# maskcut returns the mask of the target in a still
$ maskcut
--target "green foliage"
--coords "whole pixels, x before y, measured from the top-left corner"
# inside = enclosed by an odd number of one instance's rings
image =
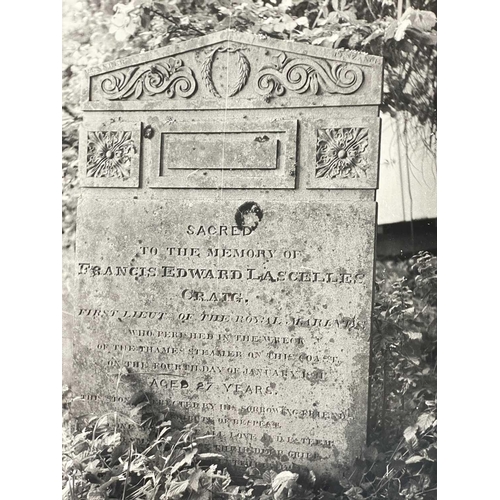
[[[360,1],[335,0],[331,1],[311,0],[256,0],[247,2],[220,0],[194,0],[190,2],[138,0],[133,0],[127,3],[116,3],[114,16],[110,20],[110,32],[132,52],[147,50],[215,31],[228,28],[332,48],[347,48],[384,56],[386,67],[383,110],[393,114],[398,111],[404,111],[435,131],[436,44],[437,40],[435,2],[427,1],[414,1],[415,8],[409,6],[399,19],[395,2],[384,0]]]
[[[420,252],[410,263],[404,262],[395,266],[390,263],[385,265],[379,263],[377,271],[377,297],[374,313],[374,333],[372,343],[372,393],[373,397],[371,421],[372,438],[393,447],[406,427],[414,423],[416,416],[423,412],[435,413],[437,356],[437,334],[436,330],[437,318],[437,283],[436,258],[425,252]]]
[[[80,500],[91,498],[139,500],[139,499],[174,500],[188,497],[193,500],[209,500],[209,490],[224,492],[231,482],[227,471],[217,471],[216,465],[201,467],[202,461],[220,456],[215,454],[204,454],[198,452],[198,443],[210,436],[198,436],[195,427],[191,425],[179,430],[173,428],[170,421],[148,419],[148,425],[143,426],[143,430],[153,434],[149,441],[145,444],[119,431],[124,420],[130,425],[139,427],[134,417],[149,404],[143,403],[132,408],[130,417],[114,413],[91,419],[81,428],[66,429],[63,445],[63,500]]]
[[[436,320],[437,258],[426,252],[421,252],[409,261],[378,263],[372,351],[369,439],[370,446],[355,461],[346,477],[338,483],[327,484],[317,480],[313,473],[304,474],[247,468],[243,483],[234,484],[227,470],[212,463],[222,455],[200,452],[198,445],[211,436],[198,436],[196,426],[189,425],[181,429],[174,428],[168,418],[168,409],[156,409],[143,397],[137,397],[128,415],[108,414],[77,425],[74,419],[68,418],[71,399],[67,391],[63,396],[67,414],[63,446],[63,500],[83,500],[89,498],[132,500],[283,500],[287,499],[302,500],[430,500],[436,498],[437,436],[436,365]],[[140,426],[149,438],[145,443],[132,438],[134,434],[121,431],[121,423],[130,423],[133,430]]]

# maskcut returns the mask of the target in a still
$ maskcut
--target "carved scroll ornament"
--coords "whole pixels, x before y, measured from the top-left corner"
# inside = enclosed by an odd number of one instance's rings
[[[329,63],[325,61],[302,58],[288,58],[286,54],[281,53],[277,56],[278,64],[264,67],[258,72],[256,80],[256,91],[261,95],[268,98],[272,96],[282,96],[288,90],[301,94],[309,92],[316,95],[320,91],[330,94],[350,94],[358,90],[362,83],[364,76],[362,71],[358,66],[344,62],[337,62]]]
[[[169,99],[177,95],[184,98],[188,98],[196,91],[197,83],[192,70],[183,66],[183,60],[171,57],[165,62],[157,62],[144,66],[132,68],[127,72],[122,72],[115,74],[108,75],[101,82],[101,88],[108,100],[116,100],[125,99],[132,96],[137,99],[144,93],[151,96],[157,94],[164,93]]]

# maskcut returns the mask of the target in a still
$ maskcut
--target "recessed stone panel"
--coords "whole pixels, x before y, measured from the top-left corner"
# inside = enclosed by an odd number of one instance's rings
[[[252,121],[246,120],[236,121],[224,120],[212,122],[205,121],[160,123],[154,125],[155,131],[152,144],[153,154],[150,186],[154,188],[194,188],[199,189],[234,188],[257,189],[261,188],[278,189],[291,189],[295,188],[297,122],[293,120],[271,120]]]

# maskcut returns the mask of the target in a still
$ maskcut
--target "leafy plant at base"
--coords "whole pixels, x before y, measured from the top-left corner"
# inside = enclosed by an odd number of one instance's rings
[[[436,331],[437,282],[436,257],[422,251],[410,261],[378,263],[374,331],[372,349],[370,445],[355,462],[349,472],[339,483],[324,484],[317,481],[313,473],[299,475],[289,471],[277,472],[249,467],[243,477],[245,484],[234,484],[228,471],[211,462],[222,455],[199,452],[198,443],[210,436],[197,436],[197,427],[190,425],[176,430],[168,419],[166,410],[157,411],[143,398],[135,398],[135,405],[127,416],[114,413],[91,419],[79,429],[72,419],[66,418],[63,452],[63,500],[83,500],[95,494],[108,499],[135,500],[203,499],[260,500],[359,500],[363,499],[414,500],[436,499],[437,476]],[[120,419],[137,426],[138,415],[144,431],[149,432],[150,440],[142,445],[116,430]],[[64,394],[64,405],[68,408],[70,400],[67,389]]]
[[[213,489],[223,492],[229,486],[230,478],[226,471],[217,471],[216,465],[202,466],[202,462],[220,456],[216,454],[204,454],[199,452],[197,443],[212,436],[199,436],[194,425],[188,425],[179,430],[173,428],[170,421],[154,421],[149,419],[150,430],[156,436],[145,444],[138,440],[130,439],[118,430],[121,422],[125,421],[133,426],[139,427],[135,419],[115,413],[109,413],[98,418],[93,416],[79,431],[75,425],[72,430],[67,427],[63,447],[63,500],[80,500],[91,498],[134,500],[144,499],[157,500],[174,500],[183,498],[187,495],[194,500],[205,500],[210,498],[209,492]],[[149,405],[143,403],[132,409],[132,417]]]
[[[386,277],[377,281],[378,287],[374,313],[374,331],[372,343],[372,413],[371,418],[372,440],[378,440],[391,446],[396,444],[403,430],[421,413],[433,408],[436,400],[437,353],[437,284],[436,258],[426,252],[422,252],[413,258],[411,263],[401,265],[399,270],[395,266],[379,264],[378,277]]]

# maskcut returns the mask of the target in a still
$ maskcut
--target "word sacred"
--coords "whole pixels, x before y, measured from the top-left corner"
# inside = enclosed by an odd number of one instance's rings
[[[196,226],[192,225],[188,225],[186,229],[186,234],[190,235],[201,236],[246,236],[252,233],[252,229],[244,226],[241,229],[237,226],[213,225],[203,226],[205,225]]]
[[[129,276],[147,278],[182,278],[228,280],[250,280],[276,282],[288,281],[295,282],[354,284],[363,282],[366,274],[362,272],[345,272],[335,271],[329,272],[301,271],[269,271],[262,272],[252,268],[248,268],[244,271],[236,269],[185,268],[170,266],[151,267],[133,266],[101,266],[88,263],[79,263],[78,275],[87,275],[91,277],[102,276],[109,276],[122,277]]]

